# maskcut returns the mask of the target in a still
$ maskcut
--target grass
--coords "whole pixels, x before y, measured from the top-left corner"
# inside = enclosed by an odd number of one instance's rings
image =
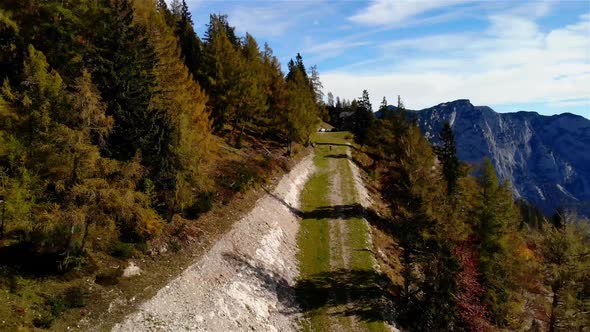
[[[311,141],[317,143],[340,144],[350,144],[352,136],[350,132],[346,132],[342,131],[343,132],[328,132],[322,133],[318,132],[311,134]]]
[[[330,269],[330,226],[327,218],[315,219],[317,218],[307,218],[302,220],[301,227],[298,237],[300,270],[300,276],[303,280],[309,278],[317,274]],[[301,208],[303,212],[311,212],[330,203],[328,198],[329,186],[328,160],[322,156],[329,147],[321,146],[316,151],[314,162],[318,170],[307,182],[301,196]],[[309,326],[304,323],[304,330],[309,331],[317,330],[330,325],[323,314],[324,308],[319,308],[307,314]]]
[[[305,320],[302,325],[303,331],[327,331],[336,328],[348,330],[353,329],[351,315],[358,321],[358,327],[368,331],[385,331],[386,327],[381,318],[381,309],[378,304],[379,289],[375,282],[382,276],[373,270],[375,262],[368,239],[369,233],[368,225],[358,207],[358,197],[355,189],[353,175],[346,153],[346,145],[351,144],[351,135],[347,132],[336,132],[332,133],[314,133],[311,140],[317,143],[315,162],[318,171],[307,183],[302,194],[302,208],[304,215],[309,214],[302,221],[298,242],[300,250],[300,279],[298,287],[298,295],[305,310]],[[331,177],[338,174],[341,178],[339,191],[342,207],[335,208],[330,201]],[[330,249],[330,234],[344,242],[346,247]],[[338,218],[345,219],[345,232],[331,225]],[[345,249],[349,254],[344,257]]]

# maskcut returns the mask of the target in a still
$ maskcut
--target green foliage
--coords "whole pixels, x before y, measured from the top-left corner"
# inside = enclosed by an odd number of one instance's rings
[[[175,34],[179,42],[182,57],[187,68],[192,75],[194,79],[198,80],[202,82],[201,64],[202,58],[202,42],[196,34],[194,30],[192,18],[185,0],[183,0],[182,3],[180,13],[173,13],[181,17],[176,21]]]
[[[403,282],[398,322],[409,330],[456,330],[467,329],[482,330],[491,326],[512,329],[523,329],[527,318],[534,314],[526,304],[543,282],[550,286],[556,285],[556,301],[553,307],[555,326],[565,326],[571,330],[581,327],[583,319],[574,319],[587,309],[587,267],[582,263],[566,264],[576,276],[571,288],[559,287],[550,276],[539,276],[540,257],[546,257],[548,263],[557,250],[539,239],[547,239],[547,235],[538,235],[539,230],[549,227],[563,233],[563,229],[545,226],[545,217],[524,203],[515,204],[509,183],[499,181],[490,160],[485,161],[478,177],[470,176],[470,166],[461,164],[457,158],[453,134],[450,126],[446,125],[441,134],[442,146],[433,149],[415,124],[411,124],[404,111],[396,111],[375,122],[367,140],[366,153],[374,159],[372,168],[380,172],[382,194],[390,205],[392,216],[390,233],[402,246]],[[576,239],[570,236],[560,235],[568,238],[567,243],[583,243],[589,238],[584,234]],[[555,271],[555,264],[545,263],[545,271]],[[559,243],[558,237],[551,236],[549,242]],[[562,225],[567,218],[560,217],[556,225]],[[585,246],[568,244],[563,250],[569,246],[580,248]],[[435,163],[435,151],[440,163]],[[353,107],[363,103],[354,102]]]
[[[460,162],[457,156],[457,150],[455,142],[453,130],[448,122],[445,122],[440,134],[441,143],[440,147],[435,148],[436,153],[442,165],[442,172],[447,184],[447,192],[451,195],[456,192],[457,185],[457,181],[460,176]]]
[[[550,331],[583,330],[590,322],[587,314],[590,308],[590,293],[588,292],[590,283],[590,229],[586,221],[571,221],[565,223],[560,227],[555,227],[549,224],[545,224],[540,239],[542,263],[541,264],[547,286],[551,288],[551,305],[549,327]]]
[[[523,308],[523,297],[517,292],[521,287],[517,282],[516,278],[527,266],[526,258],[519,254],[520,247],[524,245],[523,240],[517,230],[519,223],[517,211],[515,207],[510,185],[506,183],[499,183],[490,159],[485,160],[479,181],[481,190],[479,198],[477,234],[480,240],[480,269],[485,288],[484,301],[488,307],[491,320],[501,326],[510,326],[514,328],[520,326]]]
[[[238,51],[237,45],[231,42],[231,32],[234,29],[229,27],[226,16],[211,15],[206,38],[206,42],[204,54],[204,67],[206,78],[203,83],[210,96],[209,105],[213,121],[213,129],[218,132],[222,130],[224,125],[230,121],[233,113],[237,106],[234,102],[240,97],[239,85],[241,60]]]
[[[119,260],[147,252],[151,243],[177,214],[194,218],[211,209],[219,191],[243,192],[255,183],[265,180],[267,169],[259,162],[249,161],[230,171],[218,187],[214,187],[212,160],[217,160],[214,151],[220,140],[212,137],[212,129],[240,148],[247,135],[270,145],[294,141],[305,143],[317,120],[317,98],[321,84],[317,70],[313,70],[309,80],[300,55],[297,66],[299,78],[288,84],[279,62],[268,45],[261,50],[254,36],[239,37],[224,15],[212,15],[208,30],[202,40],[196,34],[186,1],[173,1],[170,7],[162,0],[30,1],[6,0],[0,6],[0,192],[3,199],[3,237],[0,242],[3,263],[16,274],[30,272],[36,274],[67,273],[80,276],[93,268],[97,258],[110,254]],[[40,305],[34,325],[45,329],[66,308],[84,305],[83,297],[72,293],[73,301],[67,293]],[[105,285],[117,284],[120,270],[97,274],[96,282]]]
[[[123,259],[128,259],[134,256],[134,247],[132,243],[127,243],[119,241],[115,241],[111,246],[110,250],[110,254],[115,257]]]
[[[95,47],[86,61],[88,64],[101,95],[107,106],[107,114],[113,117],[114,124],[103,153],[118,160],[125,161],[131,160],[138,152],[147,157],[159,159],[162,152],[166,152],[167,147],[160,138],[169,134],[169,119],[157,109],[148,108],[150,101],[157,87],[157,82],[153,71],[157,61],[153,43],[149,39],[145,28],[133,24],[134,11],[129,0],[117,0],[101,15],[103,21],[92,37]]]
[[[310,82],[307,76],[301,55],[297,53],[296,62],[291,60],[289,64],[289,72],[287,76],[288,104],[283,120],[286,126],[287,136],[289,147],[289,153],[291,153],[291,142],[308,143],[310,134],[315,132],[318,116],[318,110],[314,92]]]

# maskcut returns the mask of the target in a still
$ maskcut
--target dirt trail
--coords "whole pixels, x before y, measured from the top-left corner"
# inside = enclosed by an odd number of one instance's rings
[[[321,142],[316,150],[317,156],[315,161],[318,171],[306,187],[303,198],[304,214],[300,238],[301,280],[300,293],[304,320],[303,329],[310,331],[397,331],[392,325],[393,320],[387,311],[387,290],[382,287],[385,281],[374,256],[370,225],[365,218],[367,209],[371,208],[372,203],[361,177],[361,170],[354,164],[345,133],[326,133],[315,137]]]
[[[314,171],[313,156],[308,156],[280,181],[275,190],[259,200],[251,212],[241,220],[196,263],[191,266],[121,323],[114,326],[113,331],[262,331],[295,331],[294,322],[300,317],[293,288],[298,275],[296,238],[299,227],[298,216],[294,213],[299,206],[299,195],[309,175]]]

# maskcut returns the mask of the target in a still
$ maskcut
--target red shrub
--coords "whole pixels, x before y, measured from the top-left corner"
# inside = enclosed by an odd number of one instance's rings
[[[463,322],[470,331],[485,331],[487,313],[485,307],[481,302],[481,297],[484,293],[484,289],[481,284],[479,278],[479,274],[477,270],[478,261],[478,257],[473,245],[469,242],[465,242],[455,247],[454,254],[457,258],[461,266],[462,270],[459,274],[458,279],[457,305],[459,309],[459,314]]]

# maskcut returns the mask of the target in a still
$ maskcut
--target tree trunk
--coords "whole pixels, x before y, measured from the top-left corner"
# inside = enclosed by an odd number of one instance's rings
[[[240,148],[241,146],[241,141],[245,126],[246,121],[242,121],[241,127],[236,140],[236,147]]]
[[[83,251],[85,247],[86,242],[89,232],[89,224],[90,223],[86,222],[83,236],[79,250],[80,255]]]

